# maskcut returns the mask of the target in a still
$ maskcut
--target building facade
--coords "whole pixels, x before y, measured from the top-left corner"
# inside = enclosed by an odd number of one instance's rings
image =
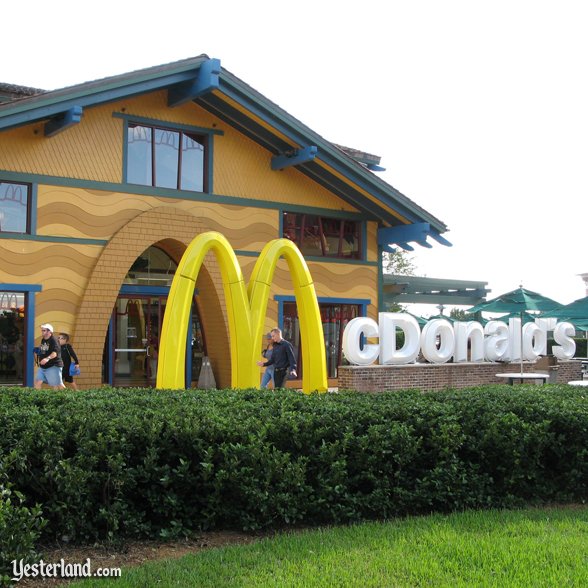
[[[58,332],[68,332],[83,366],[79,385],[149,386],[155,383],[159,337],[169,288],[179,260],[194,236],[207,231],[219,231],[231,242],[247,281],[258,254],[268,241],[282,236],[296,241],[305,257],[314,280],[322,315],[330,383],[336,386],[343,327],[354,316],[376,317],[382,296],[381,251],[396,246],[444,244],[445,225],[378,177],[364,161],[324,139],[222,67],[219,60],[202,56],[49,92],[7,86],[11,91],[0,95],[0,384],[32,385],[34,370],[33,346],[40,340],[39,324],[50,321]],[[197,384],[203,357],[209,357],[218,388],[231,385],[225,297],[216,259],[209,253],[196,284],[190,329],[187,335],[187,386]],[[288,267],[282,260],[276,268],[266,322],[267,330],[278,324],[297,348],[299,339],[297,311]]]

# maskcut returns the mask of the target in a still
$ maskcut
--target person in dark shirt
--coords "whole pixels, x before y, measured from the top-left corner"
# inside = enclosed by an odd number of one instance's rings
[[[46,323],[41,326],[42,339],[40,344],[38,357],[39,367],[37,371],[34,384],[36,389],[41,389],[43,382],[56,389],[61,388],[65,388],[62,378],[62,371],[63,363],[61,357],[61,349],[59,344],[53,334],[53,325]]]
[[[274,365],[274,384],[275,388],[282,388],[289,377],[297,378],[296,367],[296,361],[291,343],[282,338],[282,333],[280,329],[274,327],[271,331],[273,343],[273,350],[271,358],[266,361],[258,361],[257,365],[263,367]]]
[[[75,382],[72,375],[70,375],[70,367],[72,363],[79,369],[79,360],[72,346],[69,341],[70,339],[69,334],[65,333],[60,333],[58,337],[58,341],[60,345],[63,364],[62,373],[62,378],[64,383],[70,383],[73,389],[78,390],[77,384]]]

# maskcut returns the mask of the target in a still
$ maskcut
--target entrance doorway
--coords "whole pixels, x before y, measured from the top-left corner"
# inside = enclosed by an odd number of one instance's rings
[[[120,296],[117,300],[114,315],[114,367],[113,374],[115,386],[125,386],[150,387],[155,385],[157,370],[159,339],[166,301],[166,297],[131,297]]]
[[[25,292],[0,291],[0,385],[23,386],[27,365],[25,327],[26,323],[25,314]]]
[[[167,296],[129,295],[121,294],[117,299],[112,319],[113,354],[112,385],[123,387],[154,387],[156,383],[160,337],[167,300]],[[193,301],[189,333],[186,338],[186,360],[187,386],[197,382],[205,353],[205,340],[196,302]]]
[[[125,387],[152,387],[156,385],[160,339],[169,290],[177,266],[165,252],[154,246],[146,250],[135,262],[126,277],[114,307],[104,357],[104,381],[114,386]],[[187,387],[198,380],[205,351],[205,341],[195,296],[192,303],[190,329],[186,336],[186,361]]]

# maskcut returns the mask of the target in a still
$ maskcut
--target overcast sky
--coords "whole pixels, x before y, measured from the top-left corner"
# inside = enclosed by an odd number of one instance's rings
[[[168,0],[155,8],[148,3],[105,0],[94,5],[53,0],[2,4],[1,82],[53,89],[199,55],[217,57],[226,68],[328,140],[382,156],[382,178],[448,225],[451,249],[437,244],[431,250],[417,246],[413,257],[419,276],[487,281],[493,297],[522,285],[566,304],[585,295],[585,287],[578,274],[588,272],[586,253],[588,242],[587,166],[588,158],[588,3],[581,0],[492,0],[417,0],[372,2],[301,0],[285,3],[266,0],[201,2]],[[438,311],[429,305],[424,314]]]

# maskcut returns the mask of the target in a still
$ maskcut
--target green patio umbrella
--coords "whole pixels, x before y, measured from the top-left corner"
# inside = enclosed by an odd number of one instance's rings
[[[508,323],[510,318],[521,318],[521,313],[517,312],[512,312],[502,316],[498,317],[492,320],[499,320]],[[534,322],[536,316],[532,315],[525,311],[523,313],[523,324],[526,324],[530,322]]]
[[[553,309],[546,309],[546,312],[543,312],[541,316],[547,318],[558,318],[575,319],[588,321],[588,296],[577,300],[565,306],[561,305],[557,308]]]
[[[521,286],[519,288],[501,295],[491,300],[478,304],[467,311],[471,313],[480,312],[491,312],[495,313],[502,312],[518,314],[521,319],[521,347],[520,351],[521,373],[523,373],[522,327],[524,323],[524,319],[526,311],[534,311],[547,313],[549,311],[553,311],[564,306],[550,298],[526,289]]]
[[[565,317],[555,317],[558,318],[558,322],[568,322],[573,324],[576,329],[583,331],[588,331],[588,319],[584,319]],[[549,318],[548,316],[544,318]],[[545,317],[540,317],[543,318]]]
[[[586,296],[560,308],[552,311],[545,312],[540,316],[547,318],[556,318],[562,322],[566,321],[572,323],[575,327],[577,329],[588,332],[588,296]]]
[[[545,312],[555,310],[562,307],[563,305],[549,298],[537,293],[524,289],[522,286],[517,289],[506,293],[491,300],[479,304],[469,309],[468,313],[483,312],[490,312],[497,313],[501,312],[512,313],[520,313],[528,311],[534,311]]]

